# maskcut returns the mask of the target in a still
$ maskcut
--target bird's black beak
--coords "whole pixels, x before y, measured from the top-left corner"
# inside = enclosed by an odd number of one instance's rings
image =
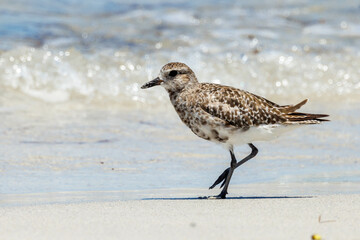
[[[159,77],[156,78],[148,82],[141,86],[141,89],[144,89],[152,87],[159,85],[163,82]]]

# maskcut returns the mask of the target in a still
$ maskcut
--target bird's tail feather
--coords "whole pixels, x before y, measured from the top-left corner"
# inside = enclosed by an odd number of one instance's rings
[[[306,99],[295,105],[290,105],[282,106],[280,107],[280,111],[286,114],[287,122],[291,124],[314,124],[319,123],[325,121],[330,121],[327,119],[322,119],[324,118],[330,116],[326,114],[312,114],[308,113],[294,112],[303,106],[309,100],[307,99]]]
[[[314,124],[319,123],[325,121],[330,121],[327,119],[322,119],[329,116],[330,115],[325,114],[314,114],[304,113],[294,112],[286,115],[287,119],[288,122],[290,123],[309,124]]]
[[[296,111],[296,110],[300,108],[307,103],[308,99],[306,99],[304,100],[299,103],[295,105],[289,105],[281,106],[280,108],[283,113],[292,113]]]

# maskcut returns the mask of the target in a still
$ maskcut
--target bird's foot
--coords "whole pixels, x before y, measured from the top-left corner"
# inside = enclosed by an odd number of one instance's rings
[[[211,196],[207,196],[199,197],[199,199],[226,199],[227,192],[223,192],[223,190],[219,195]]]
[[[214,183],[213,185],[208,188],[211,189],[212,189],[217,185],[222,182],[221,186],[219,187],[222,188],[224,186],[225,182],[230,170],[230,168],[227,168],[218,178]]]

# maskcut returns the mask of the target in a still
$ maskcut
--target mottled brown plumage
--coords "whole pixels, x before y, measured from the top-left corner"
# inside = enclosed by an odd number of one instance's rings
[[[235,157],[233,153],[233,146],[235,145],[248,143],[253,151],[251,157],[255,156],[257,152],[257,148],[250,143],[254,141],[269,140],[279,135],[292,127],[307,124],[316,124],[327,120],[322,118],[329,116],[324,114],[312,114],[295,112],[308,101],[304,100],[296,105],[285,105],[281,106],[257,95],[233,87],[216,84],[206,83],[199,83],[194,73],[186,64],[176,62],[166,64],[161,70],[157,78],[141,87],[146,88],[161,84],[168,92],[172,103],[181,120],[198,136],[207,140],[222,144],[229,149],[232,157],[232,164],[235,160],[234,166],[230,167],[230,173],[223,173],[224,177],[220,176],[215,185],[223,180],[225,185],[220,197],[225,197],[232,172],[237,167]],[[240,165],[244,162],[240,161]]]

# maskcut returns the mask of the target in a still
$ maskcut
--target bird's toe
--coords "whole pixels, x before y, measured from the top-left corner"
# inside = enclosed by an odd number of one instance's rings
[[[220,187],[220,188],[224,186],[225,182],[230,170],[230,168],[227,168],[218,178],[214,183],[214,184],[209,187],[209,189],[213,189],[214,187],[222,182],[221,186]]]

